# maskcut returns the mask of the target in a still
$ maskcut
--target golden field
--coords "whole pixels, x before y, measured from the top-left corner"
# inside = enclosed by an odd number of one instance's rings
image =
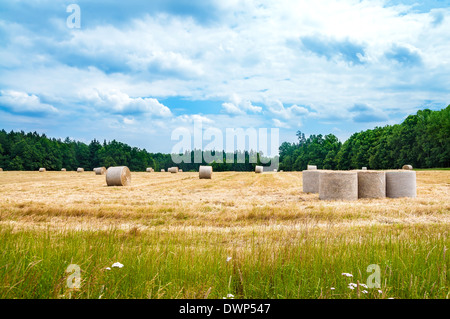
[[[89,172],[0,172],[0,218],[1,240],[4,256],[0,258],[1,298],[53,298],[68,297],[62,283],[66,277],[63,269],[70,263],[80,264],[87,269],[83,283],[91,288],[79,291],[78,298],[220,298],[230,292],[238,298],[361,298],[360,289],[357,295],[347,289],[340,273],[351,272],[359,277],[358,282],[366,282],[366,267],[370,264],[381,264],[383,285],[379,294],[372,291],[366,295],[372,298],[448,298],[450,293],[448,268],[449,262],[450,198],[450,171],[417,171],[417,198],[385,199],[349,201],[320,201],[317,194],[302,193],[302,174],[297,172],[255,174],[248,172],[214,172],[212,180],[200,180],[197,173],[132,173],[131,187],[106,187],[105,177]],[[131,284],[113,283],[100,270],[118,260],[141,271]],[[49,276],[43,267],[32,278],[22,279],[36,263],[47,263],[53,275]],[[42,287],[31,294],[24,288],[35,285]],[[67,248],[69,242],[77,243],[82,249]],[[105,292],[105,281],[112,287]],[[59,261],[52,253],[65,257]]]
[[[357,201],[320,201],[317,194],[302,194],[302,175],[298,172],[268,173],[261,174],[233,172],[215,172],[211,180],[200,180],[197,173],[132,173],[132,187],[106,187],[105,176],[98,176],[91,172],[78,173],[74,172],[2,172],[0,176],[0,204],[2,224],[13,224],[19,227],[39,227],[87,229],[98,229],[114,226],[124,229],[135,227],[142,229],[162,228],[167,229],[197,229],[201,231],[221,231],[229,228],[252,229],[257,226],[262,229],[273,228],[295,229],[308,226],[329,227],[340,227],[397,224],[450,224],[450,171],[418,171],[417,176],[417,198],[387,199],[361,199]]]

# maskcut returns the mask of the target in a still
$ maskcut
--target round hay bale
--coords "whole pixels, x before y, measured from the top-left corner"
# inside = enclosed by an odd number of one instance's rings
[[[361,170],[357,171],[358,179],[358,198],[386,198],[386,179],[385,172],[381,171],[373,171]]]
[[[362,170],[367,170],[367,167],[362,167]]]
[[[94,168],[94,171],[96,175],[104,175],[106,172],[106,168],[104,167],[97,167],[99,168]]]
[[[404,170],[413,170],[413,169],[412,165],[405,165],[401,168]]]
[[[0,172],[3,171],[3,168],[0,168]]]
[[[121,166],[119,167],[111,167],[107,169],[106,174],[106,182],[108,186],[127,186],[131,184],[131,174],[129,168],[125,166]]]
[[[358,200],[358,181],[357,172],[341,171],[322,171],[319,175],[319,199],[324,200]]]
[[[256,166],[255,169],[255,173],[263,173],[263,166]]]
[[[168,169],[168,172],[173,173],[178,173],[178,167],[172,167]]]
[[[317,166],[315,165],[308,165],[307,168],[307,170],[317,170]]]
[[[278,172],[278,170],[276,169],[272,170],[275,172]]]
[[[151,172],[154,170],[150,167],[146,169],[146,172]]]
[[[39,168],[39,172],[46,172],[46,169],[44,168]]]
[[[181,169],[179,169],[178,172],[183,172],[183,170]]]
[[[417,196],[416,183],[416,172],[408,170],[399,170],[395,171],[386,171],[386,197],[392,198],[409,197],[414,198]]]
[[[161,172],[165,172],[165,169],[161,169]]]
[[[304,170],[303,172],[302,170],[303,191],[305,193],[319,193],[319,178],[320,170]]]
[[[284,170],[280,170],[280,172],[284,172]]]
[[[67,170],[64,168],[62,168],[61,171],[64,172]]]
[[[77,173],[81,173],[84,172],[84,168],[77,168]]]
[[[199,179],[211,179],[212,177],[213,170],[212,166],[200,166],[199,169]]]

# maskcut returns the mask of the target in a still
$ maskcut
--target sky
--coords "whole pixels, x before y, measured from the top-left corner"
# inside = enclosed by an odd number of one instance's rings
[[[193,132],[193,121],[201,121],[204,129],[213,128],[224,132],[228,128],[279,128],[280,141],[295,142],[298,129],[306,134],[335,134],[342,142],[356,132],[380,126],[399,123],[407,116],[425,108],[439,110],[450,104],[450,1],[442,0],[423,1],[405,0],[320,0],[316,1],[290,0],[210,0],[98,1],[13,0],[0,2],[0,129],[44,133],[48,136],[63,139],[67,137],[88,143],[94,138],[101,141],[114,139],[153,152],[169,153],[177,142],[171,138],[174,131],[183,127]],[[67,8],[76,3],[80,10],[80,27],[74,27],[73,10]]]

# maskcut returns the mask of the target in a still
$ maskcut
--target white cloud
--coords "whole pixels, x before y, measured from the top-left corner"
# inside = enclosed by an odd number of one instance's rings
[[[262,107],[253,105],[251,101],[242,99],[239,95],[233,93],[230,98],[230,102],[226,102],[222,104],[222,106],[225,112],[231,114],[245,114],[246,112],[259,113],[262,111]]]
[[[270,112],[276,115],[281,117],[286,120],[294,120],[297,118],[306,116],[310,113],[308,109],[302,106],[295,105],[295,104],[289,107],[285,107],[281,101],[277,100],[272,102],[271,101],[269,108],[268,108]]]
[[[146,114],[164,117],[168,117],[172,115],[170,109],[153,98],[133,98],[122,92],[121,91],[111,90],[107,92],[101,92],[96,90],[91,92],[91,94],[86,98],[91,101],[93,105],[99,108],[105,112],[110,112],[120,114]]]
[[[23,114],[30,113],[40,113],[38,114],[47,113],[57,113],[58,111],[54,106],[41,102],[39,97],[33,94],[29,94],[22,92],[11,90],[0,90],[0,107],[4,107],[9,111],[15,113],[19,113]]]
[[[275,127],[282,128],[290,128],[290,126],[288,124],[277,119],[273,119],[273,125],[274,123]]]

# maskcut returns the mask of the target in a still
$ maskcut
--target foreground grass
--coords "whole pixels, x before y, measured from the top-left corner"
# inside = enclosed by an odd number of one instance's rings
[[[450,293],[448,268],[450,267],[448,229],[447,225],[408,226],[390,225],[386,226],[358,227],[351,229],[306,227],[295,229],[278,229],[274,228],[224,232],[194,231],[188,229],[143,231],[132,229],[128,231],[113,229],[103,231],[43,230],[24,230],[5,227],[0,228],[0,243],[2,250],[0,257],[0,298],[222,298],[232,293],[236,298],[449,298]],[[366,283],[368,276],[366,269],[369,264],[378,264],[381,269],[381,293],[376,289],[348,289],[348,283]],[[65,272],[70,263],[81,267],[81,288],[76,290],[66,288],[66,284],[69,273]],[[115,262],[123,263],[124,267],[105,270]],[[353,273],[353,279],[342,276],[342,272]]]

